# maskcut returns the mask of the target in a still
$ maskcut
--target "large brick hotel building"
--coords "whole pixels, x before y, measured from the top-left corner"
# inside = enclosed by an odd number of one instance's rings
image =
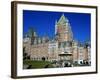
[[[55,37],[53,39],[49,39],[49,37],[47,36],[41,37],[43,38],[38,37],[37,33],[32,29],[29,29],[29,31],[26,36],[25,38],[24,36],[23,42],[23,46],[25,50],[25,53],[27,53],[31,60],[43,60],[52,61],[50,62],[55,61],[60,61],[60,60],[64,61],[68,61],[74,63],[82,64],[82,63],[86,62],[90,64],[91,62],[91,46],[90,42],[81,43],[73,39],[73,35],[74,36],[72,31],[71,28],[69,21],[64,15],[63,13],[62,15],[58,21],[55,21]]]

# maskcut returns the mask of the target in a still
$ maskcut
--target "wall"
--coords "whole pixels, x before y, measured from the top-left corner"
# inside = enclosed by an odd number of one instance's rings
[[[11,40],[10,42],[11,38],[11,11],[10,13],[11,7],[10,9],[11,4],[11,0],[0,0],[0,80],[15,80],[10,78],[11,64]],[[25,79],[26,80],[56,80],[54,79],[59,80],[100,80],[100,70],[99,68],[99,73],[97,74],[80,75],[68,76],[57,77],[53,77],[47,78],[49,77],[41,78],[33,78],[35,79],[31,78]],[[99,12],[97,13],[100,13],[100,0],[38,0],[39,3],[39,1],[42,2],[46,2],[57,3],[76,4],[92,5],[98,5],[99,7]],[[99,39],[98,46],[100,43],[100,37],[97,39]],[[100,67],[100,63],[98,61],[98,67]],[[98,54],[98,57],[100,57],[100,54]],[[38,1],[36,0],[31,0],[34,1]],[[99,27],[98,28],[98,29],[99,31],[100,30]],[[97,60],[100,61],[100,58]],[[100,18],[99,16],[98,14],[98,18]],[[98,32],[100,35],[100,32],[98,31]],[[29,0],[24,0],[27,1]],[[23,78],[22,80],[24,80]],[[99,20],[100,22],[100,19]],[[98,25],[99,26],[100,24]]]

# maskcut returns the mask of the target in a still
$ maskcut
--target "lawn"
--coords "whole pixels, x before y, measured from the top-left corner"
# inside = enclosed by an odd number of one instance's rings
[[[47,61],[38,61],[28,60],[24,60],[23,63],[23,65],[27,65],[27,66],[31,65],[30,69],[39,68],[53,68],[53,64],[52,66],[51,62]]]

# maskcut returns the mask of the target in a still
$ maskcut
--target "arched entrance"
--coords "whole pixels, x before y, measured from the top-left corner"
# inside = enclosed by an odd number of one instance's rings
[[[45,61],[47,59],[44,57],[42,57],[42,60]]]

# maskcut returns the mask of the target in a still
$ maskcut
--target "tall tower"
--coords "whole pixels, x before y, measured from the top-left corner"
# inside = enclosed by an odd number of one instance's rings
[[[33,28],[31,27],[30,26],[28,33],[29,37],[31,40],[31,44],[36,44],[37,42],[37,35]]]
[[[56,20],[55,29],[55,34],[57,34],[58,38],[59,43],[60,42],[71,41],[73,40],[73,35],[70,24],[67,18],[66,19],[63,13],[62,15],[58,21],[58,23]]]

